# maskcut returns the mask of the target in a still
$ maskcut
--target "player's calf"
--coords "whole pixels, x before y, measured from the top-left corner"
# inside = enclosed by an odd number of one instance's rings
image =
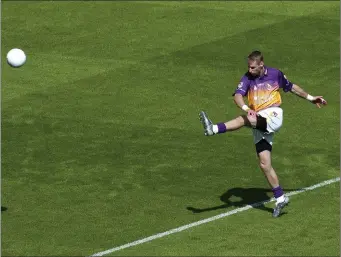
[[[267,141],[263,139],[256,144],[256,148],[259,159],[259,165],[272,189],[273,194],[275,199],[276,199],[276,206],[274,209],[273,213],[273,217],[279,217],[283,208],[288,204],[289,200],[289,198],[285,195],[281,186],[280,186],[278,177],[275,171],[272,166],[271,161],[271,155],[272,147]]]

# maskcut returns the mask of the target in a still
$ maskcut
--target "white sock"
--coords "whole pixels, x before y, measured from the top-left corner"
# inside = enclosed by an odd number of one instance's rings
[[[212,127],[214,134],[217,134],[218,132],[218,126],[217,125],[213,125]]]
[[[286,201],[285,200],[285,196],[283,193],[283,195],[276,199],[277,204],[278,203]]]

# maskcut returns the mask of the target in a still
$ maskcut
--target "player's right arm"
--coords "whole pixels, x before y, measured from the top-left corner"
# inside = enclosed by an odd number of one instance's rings
[[[234,101],[237,106],[243,110],[247,112],[250,110],[249,106],[245,103],[244,98],[247,94],[249,89],[250,84],[248,79],[246,75],[244,75],[239,82],[239,83],[233,95],[234,97]]]
[[[251,110],[250,109],[246,103],[245,103],[243,95],[239,93],[236,93],[234,96],[234,101],[237,106],[241,109],[245,111]]]

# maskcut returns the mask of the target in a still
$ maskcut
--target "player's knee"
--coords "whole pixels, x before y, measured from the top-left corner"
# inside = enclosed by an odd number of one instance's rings
[[[241,116],[244,121],[244,124],[247,126],[251,127],[255,127],[257,122],[257,121],[256,117],[249,115],[244,115],[242,116]]]
[[[270,162],[262,160],[259,162],[259,164],[260,168],[265,172],[269,172],[271,170],[271,166]]]
[[[265,172],[269,172],[271,169],[271,159],[270,155],[271,156],[269,151],[263,151],[259,153],[259,165],[261,169]]]
[[[253,116],[251,115],[247,115],[247,119],[248,119],[252,127],[256,127],[257,121],[257,117],[253,115]]]
[[[266,173],[270,172],[272,168],[271,161],[269,158],[260,158],[259,163],[259,165],[263,172]]]

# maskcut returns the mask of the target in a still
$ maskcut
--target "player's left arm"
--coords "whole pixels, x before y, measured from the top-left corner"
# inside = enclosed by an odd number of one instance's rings
[[[293,83],[287,79],[285,75],[281,72],[280,71],[279,77],[280,87],[286,92],[290,92],[300,97],[308,100],[314,104],[315,104],[320,108],[322,103],[322,105],[326,105],[328,103],[327,102],[324,98],[323,100],[323,96],[312,96],[299,86],[298,85]]]
[[[304,91],[303,89],[296,84],[293,84],[291,90],[291,92],[300,97],[306,99],[314,104],[316,104],[318,108],[321,108],[321,104],[324,105],[328,104],[327,103],[327,101],[322,97],[324,96],[313,96]]]

